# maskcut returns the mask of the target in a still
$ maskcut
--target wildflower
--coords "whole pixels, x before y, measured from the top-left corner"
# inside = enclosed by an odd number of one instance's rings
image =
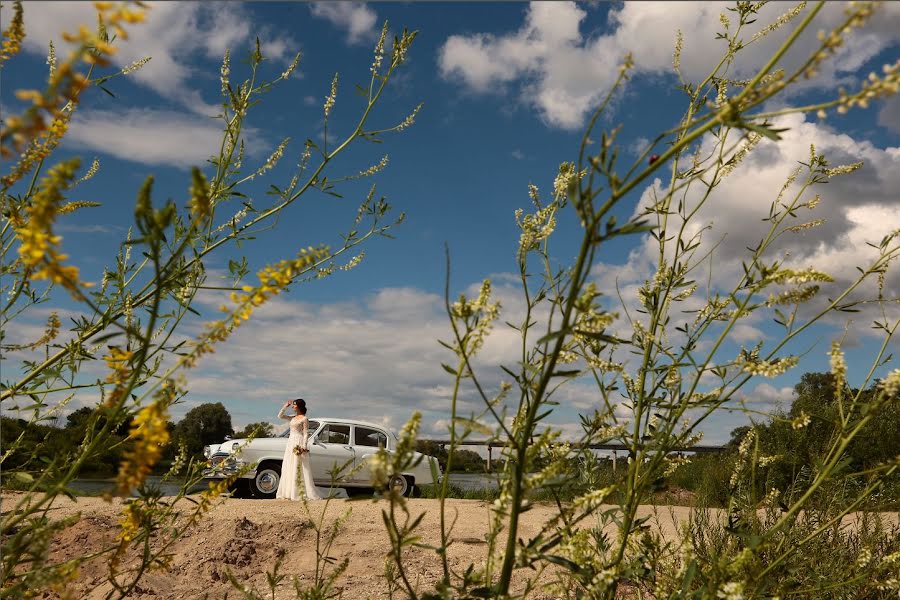
[[[329,95],[326,98],[324,105],[324,115],[327,120],[333,107],[335,103],[336,98],[338,81],[339,77],[338,73],[335,73],[331,86],[331,90]]]
[[[152,57],[148,56],[133,62],[122,69],[121,72],[124,76],[125,75],[132,73],[138,70],[150,61]]]
[[[55,47],[52,40],[49,43],[48,52],[48,56],[46,62],[48,66],[48,70],[50,78],[52,79],[54,75],[56,70],[57,62],[55,50]]]
[[[872,560],[873,554],[870,548],[864,547],[859,553],[857,558],[856,565],[859,568],[865,568]]]
[[[806,1],[800,3],[788,11],[779,16],[776,20],[765,27],[758,32],[751,38],[750,42],[753,42],[780,28],[798,16],[806,6]]]
[[[889,373],[885,379],[879,384],[887,398],[892,398],[900,394],[900,369],[895,369]]]
[[[828,178],[832,178],[841,175],[851,173],[857,170],[863,166],[863,162],[861,161],[848,165],[844,165],[828,169],[823,174]]]
[[[791,421],[791,427],[795,430],[799,430],[804,428],[810,424],[811,420],[810,416],[804,411],[801,411],[801,413]]]
[[[370,70],[375,76],[377,74],[381,66],[384,54],[384,45],[388,29],[388,23],[386,20],[375,48],[373,64]]]
[[[743,160],[758,144],[763,136],[752,131],[747,137],[746,141],[725,164],[720,170],[720,177],[724,177],[730,174]]]
[[[799,358],[795,356],[789,356],[769,361],[764,360],[748,361],[743,363],[742,368],[743,371],[752,375],[757,375],[769,378],[779,376],[798,364]]]
[[[418,113],[422,107],[424,103],[419,103],[415,108],[410,115],[407,116],[400,124],[396,126],[396,131],[401,131],[407,128],[413,124]]]
[[[301,54],[302,53],[298,52],[288,67],[281,75],[281,79],[287,79],[296,68],[298,65],[301,58]]]
[[[826,273],[818,271],[812,268],[809,268],[804,270],[782,269],[770,274],[764,278],[764,282],[769,282],[783,285],[786,284],[803,284],[814,281],[825,282],[833,282],[835,279]]]
[[[738,582],[728,582],[721,587],[717,592],[716,597],[726,600],[744,600],[743,589],[743,584]]]
[[[375,174],[385,169],[388,164],[389,160],[389,156],[385,155],[378,163],[370,167],[365,170],[360,172],[356,177],[359,178],[367,177]]]
[[[0,66],[13,56],[19,53],[23,41],[26,35],[23,18],[23,10],[21,1],[14,2],[14,14],[7,29],[3,31],[2,38],[3,38],[2,47],[0,51]]]
[[[576,168],[574,162],[564,162],[560,165],[558,173],[554,181],[553,188],[554,197],[561,199],[567,196],[572,185],[582,179],[588,170],[584,169],[580,172],[576,172]]]
[[[54,283],[62,285],[75,295],[79,294],[79,273],[77,267],[59,264],[69,256],[59,253],[57,248],[62,238],[53,234],[52,227],[64,198],[62,193],[70,188],[80,161],[76,158],[54,166],[42,180],[39,189],[26,209],[27,221],[15,229],[20,241],[18,252],[23,263],[30,273],[30,278],[34,280],[48,279]]]
[[[151,403],[141,409],[134,418],[129,436],[135,440],[134,447],[125,454],[119,468],[117,479],[116,493],[126,495],[135,487],[141,484],[162,455],[163,447],[169,442],[169,433],[167,428],[168,416],[168,406],[174,398],[176,391],[173,382],[166,381]]]
[[[676,39],[675,46],[673,54],[673,66],[675,71],[678,72],[680,71],[681,58],[681,53],[683,49],[683,32],[679,29],[676,33]]]
[[[790,304],[798,304],[807,301],[817,294],[820,288],[816,285],[804,287],[775,294],[770,295],[766,302],[767,306]]]
[[[285,138],[276,148],[263,165],[252,175],[247,179],[251,180],[260,175],[274,168],[282,157],[285,149],[291,138]]]
[[[192,182],[190,188],[190,196],[189,205],[194,221],[198,223],[206,219],[210,214],[212,208],[211,204],[210,191],[209,185],[205,177],[198,167],[192,167]]]
[[[220,75],[221,91],[223,95],[227,97],[230,84],[229,85],[230,65],[230,49],[226,49],[223,59],[222,65],[220,69]]]

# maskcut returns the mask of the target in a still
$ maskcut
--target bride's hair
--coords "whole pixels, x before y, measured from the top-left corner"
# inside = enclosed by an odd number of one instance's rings
[[[298,398],[293,401],[294,408],[297,414],[304,415],[306,414],[307,410],[306,404],[304,399]]]

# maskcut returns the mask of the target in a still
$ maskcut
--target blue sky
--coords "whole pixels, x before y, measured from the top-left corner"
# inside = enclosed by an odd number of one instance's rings
[[[625,123],[619,142],[630,159],[657,131],[675,125],[685,105],[670,69],[676,29],[684,32],[683,70],[688,78],[698,78],[721,49],[714,37],[724,5],[679,3],[456,3],[407,4],[156,3],[115,59],[123,65],[148,55],[154,58],[130,79],[111,83],[115,98],[93,89],[84,98],[61,156],[100,157],[101,173],[79,188],[77,199],[102,201],[104,207],[74,214],[59,224],[65,250],[76,258],[87,280],[97,281],[131,224],[136,190],[148,173],[156,176],[156,200],[185,198],[190,168],[217,150],[218,122],[208,118],[218,101],[219,68],[225,47],[231,47],[233,80],[246,74],[238,59],[258,35],[272,75],[282,71],[297,50],[303,53],[297,73],[269,94],[248,120],[251,157],[261,163],[285,136],[292,140],[278,169],[245,191],[263,201],[267,185],[286,181],[307,137],[322,140],[322,104],[335,71],[343,77],[330,129],[344,135],[362,107],[351,86],[367,81],[374,43],[385,18],[394,33],[404,27],[420,31],[408,61],[378,108],[372,122],[389,127],[424,102],[414,126],[379,145],[358,144],[332,167],[335,175],[356,173],[389,154],[390,166],[371,181],[407,219],[391,240],[374,240],[359,268],[296,288],[276,300],[189,376],[190,392],[175,417],[202,401],[223,401],[238,425],[273,418],[285,398],[303,396],[316,413],[381,421],[398,428],[413,408],[425,412],[424,434],[440,435],[446,426],[450,379],[439,365],[450,358],[436,341],[450,336],[442,306],[445,242],[451,250],[453,294],[474,289],[484,277],[492,277],[505,309],[501,320],[512,319],[520,303],[512,278],[518,234],[513,210],[528,206],[527,183],[534,183],[549,195],[558,163],[575,158],[585,117],[609,85],[626,50],[634,53],[636,74],[616,100],[604,127]],[[895,99],[843,116],[787,118],[784,144],[762,145],[722,188],[708,215],[717,239],[725,235],[717,262],[723,281],[738,268],[740,252],[788,173],[815,143],[836,165],[865,159],[866,167],[823,190],[822,215],[828,225],[797,237],[786,250],[799,261],[824,265],[845,282],[865,257],[864,240],[877,239],[900,223],[896,194],[900,168],[900,103]],[[288,209],[277,228],[244,247],[252,271],[315,243],[336,243],[367,190],[369,182],[343,186],[344,200],[313,193]],[[806,84],[788,102],[816,101],[842,84],[852,90],[867,74],[897,60],[900,9],[888,2],[870,29],[851,38],[816,84]],[[4,69],[3,108],[17,109],[11,89],[38,87],[45,72],[46,42],[72,23],[92,22],[90,3],[26,3],[27,51]],[[643,242],[635,238],[605,248],[593,273],[603,289],[610,291],[617,280],[628,297],[651,274]],[[791,375],[751,383],[747,391],[762,410],[789,405],[792,386],[803,371],[827,368],[826,350],[840,327],[817,328],[803,344],[811,353]],[[574,384],[553,420],[572,432],[579,413],[597,405],[589,385]],[[860,376],[873,343],[864,314],[848,330],[851,378]],[[498,363],[509,363],[512,334],[499,325],[482,358],[487,382],[499,383]],[[563,216],[553,245],[554,259],[570,261],[580,235],[572,215]],[[838,22],[843,5],[831,2],[785,63],[795,62],[815,44],[815,30]],[[742,325],[726,351],[774,338],[770,325],[761,321]],[[706,426],[707,442],[724,441],[744,417],[724,414]],[[736,65],[736,78],[752,71],[781,38],[777,33]],[[51,309],[45,304],[8,332],[25,338]],[[647,185],[621,207],[620,216],[630,217]],[[207,268],[221,273],[235,253],[215,257]],[[791,5],[766,7],[759,23],[768,22]],[[199,304],[211,318],[219,301],[211,295]],[[897,276],[888,277],[888,289],[900,294]],[[73,310],[66,298],[58,297],[56,307]],[[85,393],[75,404],[89,404],[96,399]]]

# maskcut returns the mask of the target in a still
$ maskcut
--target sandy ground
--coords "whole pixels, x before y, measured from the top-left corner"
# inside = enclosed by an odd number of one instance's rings
[[[173,544],[171,568],[145,574],[132,598],[236,598],[241,596],[226,577],[229,570],[240,583],[254,587],[268,597],[265,572],[273,568],[278,556],[284,556],[282,571],[288,576],[274,598],[295,598],[291,578],[296,575],[302,583],[312,581],[315,562],[315,532],[310,528],[302,502],[226,499],[214,507],[200,523]],[[330,523],[350,507],[351,515],[339,533],[330,555],[339,560],[349,556],[351,564],[336,584],[344,599],[381,598],[387,596],[387,585],[383,575],[388,541],[381,515],[388,502],[366,499],[354,501],[339,500],[329,503],[324,522]],[[113,542],[117,533],[116,523],[121,514],[121,501],[106,502],[99,498],[79,498],[76,502],[61,498],[51,511],[53,519],[80,512],[81,520],[58,536],[51,550],[56,561],[99,549]],[[486,548],[484,540],[489,516],[489,504],[483,501],[448,499],[448,515],[459,514],[453,536],[456,541],[447,552],[452,566],[461,569],[473,562],[482,564]],[[106,561],[101,559],[83,565],[69,591],[73,598],[103,599],[112,587],[105,581]],[[442,569],[438,556],[431,550],[411,548],[406,563],[412,576],[418,578],[420,591],[429,589],[426,582],[438,580]],[[438,545],[440,528],[437,500],[416,499],[408,502],[413,516],[426,512],[419,530],[424,543]],[[666,536],[675,536],[678,522],[687,519],[690,509],[683,507],[642,507],[639,516],[652,515],[651,522]],[[522,515],[520,537],[532,536],[553,513],[553,506],[537,505]],[[312,517],[317,519],[325,508],[325,502],[310,503]],[[2,508],[7,511],[15,498],[4,493]],[[122,561],[125,567],[134,561],[133,556]],[[534,598],[550,598],[554,596],[537,593]]]
[[[309,526],[302,502],[226,499],[211,510],[205,519],[172,545],[173,557],[169,571],[157,570],[144,575],[133,598],[217,598],[240,596],[225,575],[230,570],[237,580],[266,593],[266,571],[272,569],[278,556],[284,555],[282,571],[288,576],[275,598],[295,598],[290,579],[295,576],[308,583],[314,575],[316,534]],[[330,523],[349,508],[350,516],[336,538],[331,555],[339,560],[350,557],[349,567],[336,583],[344,599],[381,598],[387,596],[387,585],[383,576],[388,540],[381,514],[388,502],[366,499],[353,501],[333,500],[326,509],[325,522]],[[54,519],[80,512],[81,521],[59,535],[52,550],[54,560],[64,560],[80,553],[95,551],[113,542],[118,531],[115,524],[121,515],[121,501],[106,502],[100,498],[84,497],[74,502],[63,498],[57,502],[51,512]],[[448,552],[452,566],[461,569],[473,562],[482,564],[486,549],[484,539],[489,517],[489,504],[483,501],[451,499],[447,501],[448,515],[459,514],[453,535],[455,542]],[[104,598],[111,588],[104,578],[107,568],[105,560],[99,559],[83,565],[69,590],[74,598]],[[406,563],[411,574],[419,579],[419,590],[428,589],[426,582],[438,580],[442,571],[439,557],[431,550],[411,548]],[[419,529],[423,543],[439,545],[440,533],[438,502],[430,499],[409,500],[411,515],[426,514]],[[641,515],[656,513],[660,528],[671,536],[676,530],[675,522],[687,517],[689,509],[682,507],[645,507]],[[553,512],[553,506],[537,505],[522,516],[520,535],[526,537],[536,533]],[[310,503],[312,518],[320,517],[325,502]],[[12,498],[5,494],[2,510],[9,510]],[[123,567],[134,561],[126,558]]]

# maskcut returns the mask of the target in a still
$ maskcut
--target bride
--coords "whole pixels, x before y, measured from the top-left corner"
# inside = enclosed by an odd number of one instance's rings
[[[301,468],[306,498],[310,500],[320,500],[328,496],[341,497],[346,497],[346,492],[341,489],[325,489],[315,486],[310,465],[308,442],[309,433],[306,403],[302,398],[286,402],[277,416],[290,421],[290,434],[283,458],[280,481],[276,494],[276,498],[283,498],[298,501],[301,497],[298,480]],[[286,415],[286,410],[293,405],[294,415]]]

